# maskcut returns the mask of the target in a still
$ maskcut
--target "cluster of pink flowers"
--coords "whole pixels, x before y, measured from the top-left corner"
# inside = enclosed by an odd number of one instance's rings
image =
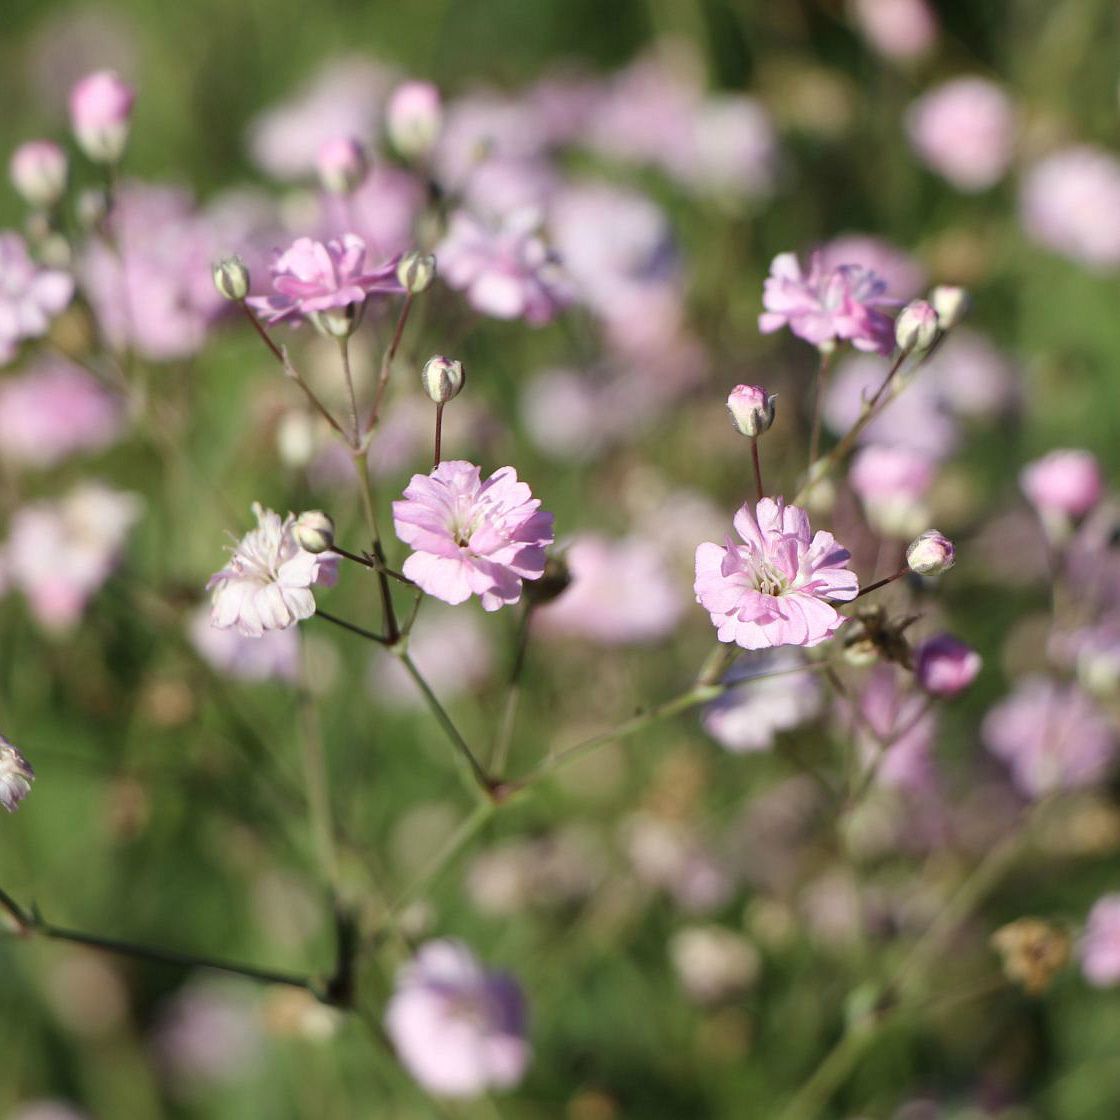
[[[68,273],[55,269],[42,267],[33,260],[22,237],[11,231],[0,231],[0,366],[14,359],[21,340],[41,337],[47,332],[51,319],[69,305],[74,289],[73,280]]]

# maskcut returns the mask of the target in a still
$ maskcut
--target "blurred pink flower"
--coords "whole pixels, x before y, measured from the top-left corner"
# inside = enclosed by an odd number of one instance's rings
[[[1001,87],[983,78],[967,76],[948,81],[928,91],[908,108],[905,120],[910,143],[921,160],[960,190],[968,192],[982,191],[994,185],[1005,173],[1011,160],[1015,129],[1015,108]]]
[[[200,656],[214,669],[235,679],[250,681],[278,680],[295,684],[300,678],[300,643],[297,629],[269,630],[257,637],[248,636],[235,628],[220,629],[211,623],[211,609],[204,606],[192,615],[188,625],[189,640]]]
[[[913,256],[884,239],[873,235],[853,232],[840,235],[821,245],[819,249],[822,267],[827,270],[846,265],[855,265],[875,275],[886,284],[886,294],[894,300],[905,301],[916,297],[924,288],[926,281],[926,270]]]
[[[680,179],[698,193],[733,199],[766,196],[773,189],[778,173],[779,155],[776,129],[767,109],[754,98],[742,95],[723,95],[706,98],[693,112],[691,126],[692,157],[679,167]]]
[[[33,615],[47,629],[64,632],[78,622],[90,596],[104,583],[117,564],[127,534],[142,512],[142,503],[137,495],[115,491],[98,482],[82,482],[61,499],[38,501],[19,508],[12,517],[5,555],[7,574],[12,585],[24,592]]]
[[[325,244],[305,237],[297,239],[288,249],[277,255],[271,269],[274,295],[251,297],[245,302],[260,311],[269,323],[364,304],[368,295],[400,293],[404,291],[396,275],[396,260],[391,260],[369,272],[366,267],[367,249],[365,241],[357,235],[348,233]]]
[[[1063,449],[1051,452],[1045,456],[1026,465],[1020,473],[1020,483],[1022,490],[1042,516],[1057,515],[1076,519],[1084,516],[1098,503],[1104,491],[1104,480],[1096,457],[1084,449]]]
[[[68,168],[68,161],[65,153],[59,145],[50,140],[32,140],[21,144],[12,154],[9,165],[9,175],[13,185],[22,198],[33,206],[49,207],[57,203],[65,192]]]
[[[917,684],[928,693],[941,697],[950,697],[958,694],[968,687],[981,671],[983,661],[978,652],[950,634],[938,634],[922,641],[914,650],[914,670]]]
[[[365,177],[369,168],[364,147],[357,139],[348,135],[339,135],[327,140],[320,146],[316,154],[316,169],[321,186],[330,193],[346,195],[357,187]]]
[[[732,641],[749,650],[784,645],[814,646],[830,638],[846,620],[829,600],[847,601],[857,596],[858,577],[846,567],[850,556],[827,531],[812,534],[807,513],[795,506],[786,507],[781,499],[763,498],[754,513],[746,503],[734,517],[734,526],[745,544],[739,546],[729,536],[726,547],[706,542],[696,548],[696,598],[710,614],[720,641]]]
[[[0,231],[0,366],[12,360],[22,339],[42,337],[47,331],[52,317],[62,311],[70,302],[73,292],[73,279],[66,273],[55,269],[41,268],[30,256],[23,238],[13,231]]]
[[[0,458],[12,463],[39,468],[52,467],[77,452],[94,452],[108,447],[118,439],[124,423],[123,403],[96,379],[79,367],[61,359],[46,358],[22,374],[0,383]]]
[[[31,784],[35,777],[34,771],[22,753],[2,735],[0,735],[0,805],[10,813],[15,811],[30,791]]]
[[[658,641],[672,632],[685,608],[684,595],[667,569],[662,552],[644,538],[635,536],[616,540],[586,532],[574,538],[564,552],[572,582],[558,598],[536,610],[533,623],[544,633],[567,635],[606,645],[638,644]]]
[[[989,711],[982,724],[982,737],[989,750],[1009,766],[1014,784],[1026,797],[1038,798],[1059,789],[1069,789],[1095,784],[1108,774],[1117,749],[1114,728],[1099,707],[1074,684],[1061,684],[1035,674],[1022,680],[1011,695]]]
[[[439,89],[430,82],[411,80],[398,85],[391,94],[386,109],[386,130],[391,142],[398,152],[409,158],[426,157],[437,141],[443,124],[443,107]]]
[[[944,409],[963,418],[987,418],[1003,409],[1015,398],[1018,388],[1017,374],[1013,364],[987,337],[967,327],[959,326],[951,331],[922,366],[915,385],[906,388],[907,396],[923,382],[934,390]]]
[[[545,549],[553,540],[553,514],[544,512],[526,484],[519,481],[513,466],[498,469],[483,483],[480,468],[466,461],[451,460],[440,463],[428,476],[414,474],[402,500],[392,503],[396,535],[415,550],[404,563],[403,573],[427,593],[455,606],[476,593],[488,612],[520,600],[523,579],[538,579],[544,573]]]
[[[422,181],[409,172],[392,166],[378,165],[347,195],[328,194],[323,197],[322,233],[325,239],[340,237],[349,232],[357,235],[364,240],[371,258],[385,260],[408,250],[415,244],[415,223],[424,206],[425,192]]]
[[[385,1012],[385,1027],[404,1065],[426,1091],[444,1097],[473,1097],[514,1086],[522,1079],[530,1058],[523,999],[514,980],[503,974],[486,972],[467,947],[457,940],[438,940],[425,943],[398,973],[396,989]]]
[[[700,836],[678,821],[667,820],[649,813],[638,813],[623,823],[623,840],[636,877],[644,884],[667,893],[682,909],[690,913],[710,912],[726,905],[734,890],[734,880],[725,861],[719,858]]]
[[[885,296],[886,283],[875,274],[857,265],[848,264],[827,268],[818,250],[811,255],[809,271],[804,273],[794,253],[782,253],[773,259],[769,278],[765,282],[763,300],[765,310],[759,317],[759,328],[764,333],[771,333],[788,325],[792,333],[816,346],[839,341],[850,341],[857,349],[889,354],[895,345],[892,321],[880,308],[896,303]]]
[[[539,234],[540,216],[535,210],[527,209],[509,214],[497,223],[486,222],[460,209],[452,215],[446,235],[435,250],[441,278],[452,288],[465,291],[469,303],[478,311],[499,319],[523,318],[534,326],[548,322],[572,299],[569,285],[554,257]]]
[[[111,163],[119,159],[126,143],[136,91],[113,70],[99,70],[81,79],[70,92],[69,105],[71,125],[76,140],[87,156],[96,161]]]
[[[328,552],[313,554],[301,548],[295,540],[291,529],[296,518],[290,513],[284,518],[254,502],[252,508],[259,527],[248,532],[235,546],[225,567],[211,577],[206,586],[212,593],[211,625],[221,628],[235,627],[245,636],[257,638],[267,631],[287,628],[315,613],[315,601],[310,588],[315,585],[332,586],[337,576],[338,555]]]
[[[1089,144],[1061,149],[1035,163],[1023,176],[1019,201],[1021,221],[1027,234],[1040,244],[1092,269],[1109,270],[1120,266],[1120,159],[1112,152]]]
[[[868,521],[877,532],[883,535],[903,539],[911,538],[929,527],[930,514],[924,503],[935,477],[937,463],[926,454],[896,445],[865,444],[855,455],[850,466],[848,481],[853,491],[863,502]]]
[[[780,648],[758,655],[740,657],[724,677],[723,683],[733,685],[726,693],[705,707],[701,719],[704,730],[726,749],[734,753],[761,751],[771,747],[777,733],[800,726],[814,719],[820,713],[822,697],[820,683],[815,673],[803,671],[808,663],[796,649]]]
[[[1079,948],[1083,974],[1089,983],[1097,987],[1111,987],[1120,984],[1120,892],[1102,896],[1095,902],[1088,915]]]
[[[938,30],[935,15],[925,0],[853,0],[852,9],[857,25],[864,37],[875,50],[884,56],[902,61],[912,60],[928,52],[934,45]]]

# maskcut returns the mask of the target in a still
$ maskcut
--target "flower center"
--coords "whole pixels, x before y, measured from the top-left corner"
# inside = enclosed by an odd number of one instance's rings
[[[756,589],[763,594],[778,597],[788,589],[788,583],[784,576],[771,565],[764,561],[756,561],[754,575]]]

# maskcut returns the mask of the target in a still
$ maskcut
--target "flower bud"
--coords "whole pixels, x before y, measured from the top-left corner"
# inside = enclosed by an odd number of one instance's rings
[[[330,516],[318,509],[301,513],[294,523],[292,529],[293,536],[297,543],[304,551],[314,554],[319,554],[332,550],[334,543],[334,523]]]
[[[326,191],[337,194],[348,194],[365,180],[369,168],[364,150],[357,140],[351,137],[337,137],[327,141],[319,147],[316,159],[316,168],[321,184]]]
[[[906,559],[910,570],[920,575],[939,575],[950,569],[955,561],[955,550],[952,542],[937,530],[929,530],[916,537],[907,548]]]
[[[919,686],[931,695],[942,697],[956,696],[971,684],[982,668],[982,657],[970,647],[949,634],[940,634],[923,641],[914,652],[915,677]]]
[[[400,154],[410,159],[422,158],[431,152],[442,129],[443,117],[441,99],[438,89],[431,83],[420,81],[408,81],[397,87],[391,96],[386,110],[387,130],[392,145]]]
[[[1099,463],[1093,454],[1083,449],[1059,449],[1026,465],[1020,474],[1020,486],[1027,497],[1043,517],[1058,515],[1074,519],[1084,516],[1099,502],[1104,490],[1104,481]]]
[[[932,290],[929,301],[938,316],[942,330],[948,331],[958,324],[969,311],[971,303],[970,296],[964,288],[946,285],[939,285]]]
[[[20,751],[0,734],[0,805],[9,812],[14,812],[30,790],[30,785],[35,776],[32,768]]]
[[[352,302],[340,308],[330,308],[323,311],[312,312],[309,317],[317,330],[323,335],[340,341],[348,338],[355,332],[361,321],[365,306],[364,302],[360,303]]]
[[[436,274],[436,259],[434,255],[413,251],[403,255],[399,261],[396,274],[398,280],[408,293],[415,295],[424,292],[432,283]]]
[[[774,421],[775,411],[775,397],[759,386],[737,385],[730,394],[727,403],[733,425],[741,434],[753,438],[768,430]]]
[[[28,141],[19,146],[12,155],[9,166],[9,173],[12,184],[23,199],[33,207],[49,208],[60,200],[65,190],[68,167],[67,157],[60,146],[49,140]]]
[[[434,403],[441,405],[447,403],[459,394],[465,381],[465,375],[461,362],[442,356],[437,355],[429,359],[423,368],[421,379],[425,390]]]
[[[71,91],[69,101],[71,127],[78,144],[88,157],[95,162],[114,163],[120,159],[127,141],[135,91],[113,71],[104,70],[90,74],[78,82]]]
[[[898,347],[904,352],[923,351],[929,348],[936,338],[939,330],[939,317],[933,306],[924,300],[914,300],[905,306],[896,318],[895,325],[895,336]]]
[[[238,256],[231,256],[216,262],[212,267],[213,282],[220,295],[231,302],[239,302],[247,296],[250,286],[250,274],[244,262]]]

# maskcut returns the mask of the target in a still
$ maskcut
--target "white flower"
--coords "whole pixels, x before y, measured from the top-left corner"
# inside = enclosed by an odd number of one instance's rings
[[[0,804],[9,812],[14,812],[29,792],[31,783],[35,777],[33,769],[20,751],[0,734]]]
[[[291,532],[295,519],[290,513],[282,521],[279,515],[254,503],[252,508],[259,525],[243,537],[232,552],[229,563],[209,580],[206,588],[212,592],[211,624],[219,628],[236,627],[243,634],[257,638],[267,630],[285,629],[315,613],[315,602],[310,589],[314,584],[332,585],[337,575],[338,555],[328,552],[313,554],[301,548]]]

